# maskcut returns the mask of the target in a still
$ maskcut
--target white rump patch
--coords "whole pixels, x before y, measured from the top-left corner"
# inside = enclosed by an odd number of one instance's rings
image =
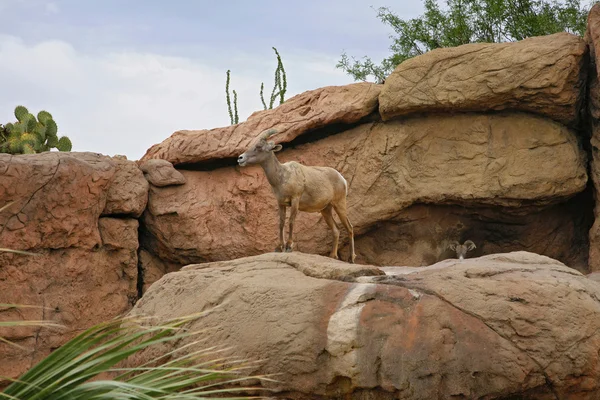
[[[348,186],[347,181],[339,171],[335,170],[338,174],[344,183],[346,192],[346,196],[348,193]]]

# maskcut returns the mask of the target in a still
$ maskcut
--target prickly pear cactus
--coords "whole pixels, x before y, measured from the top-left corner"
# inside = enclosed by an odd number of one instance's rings
[[[0,125],[0,152],[14,154],[30,154],[48,151],[54,148],[60,151],[71,151],[73,145],[67,136],[57,137],[57,126],[51,114],[46,111],[41,111],[37,114],[37,118],[29,112],[27,108],[23,106],[17,106],[14,112],[17,122]]]

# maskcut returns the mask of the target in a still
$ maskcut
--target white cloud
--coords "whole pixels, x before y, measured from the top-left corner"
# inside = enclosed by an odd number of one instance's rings
[[[14,120],[12,113],[16,105],[23,104],[35,113],[41,109],[50,110],[59,126],[59,134],[68,135],[73,142],[75,151],[92,151],[110,155],[125,154],[130,159],[139,159],[150,146],[163,140],[177,129],[208,129],[229,124],[225,95],[225,71],[216,65],[223,65],[224,60],[199,60],[148,53],[132,52],[117,52],[91,55],[82,53],[66,42],[51,40],[29,45],[17,37],[0,35],[0,88],[0,123]],[[289,84],[287,97],[322,86],[351,83],[351,79],[335,68],[336,58],[317,54],[288,54],[283,55]],[[260,82],[265,81],[266,93],[270,93],[275,65],[275,57],[268,59],[241,54],[231,60],[237,67],[232,69],[232,88],[238,92],[240,121],[246,119],[252,112],[262,108],[259,97]]]
[[[46,12],[50,14],[58,14],[60,11],[59,6],[54,2],[49,2],[45,4],[45,6]]]

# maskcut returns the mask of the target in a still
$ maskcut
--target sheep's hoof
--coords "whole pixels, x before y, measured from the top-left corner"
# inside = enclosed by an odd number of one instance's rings
[[[281,245],[279,246],[277,246],[274,251],[275,252],[283,252],[283,249]]]
[[[294,246],[290,245],[286,245],[285,249],[284,251],[289,253],[293,251],[292,247]]]
[[[354,254],[353,254],[348,261],[349,263],[354,264],[355,262],[356,255]]]

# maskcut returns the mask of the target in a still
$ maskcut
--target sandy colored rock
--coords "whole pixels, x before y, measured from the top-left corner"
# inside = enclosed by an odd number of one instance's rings
[[[120,159],[115,159],[95,153],[68,153],[48,152],[43,154],[13,156],[6,154],[0,154],[0,208],[12,202],[13,204],[0,213],[0,241],[3,247],[25,250],[39,248],[56,249],[74,247],[91,248],[100,244],[100,237],[98,229],[98,217],[111,214],[139,216],[146,207],[148,182],[144,178],[142,173],[134,162]]]
[[[124,314],[130,309],[137,298],[137,265],[136,246],[127,248],[101,247],[95,250],[80,248],[73,248],[53,250],[37,250],[42,255],[34,257],[0,253],[0,303],[6,303],[41,306],[46,308],[17,310],[0,310],[0,321],[21,320],[51,320],[63,325],[65,329],[54,329],[30,327],[16,329],[0,327],[0,336],[10,340],[26,349],[22,350],[0,342],[0,376],[16,378],[52,351],[83,330],[93,325]]]
[[[595,189],[595,199],[600,198],[600,105],[600,87],[599,82],[600,72],[599,68],[600,64],[600,4],[595,4],[591,9],[588,18],[587,30],[585,36],[585,40],[589,47],[590,57],[589,91],[587,108],[590,120],[588,125],[591,127],[590,138],[592,157],[590,168],[590,173]],[[600,271],[600,209],[597,204],[594,211],[594,224],[589,233],[589,242],[590,246],[589,255],[589,266],[592,271]]]
[[[477,398],[498,399],[523,396],[533,399],[560,398],[595,399],[600,396],[600,285],[555,260],[525,252],[488,256],[459,262],[450,260],[425,268],[386,268],[386,276],[375,268],[345,265],[324,257],[297,253],[264,255],[226,262],[186,267],[181,271],[169,274],[154,284],[132,310],[132,315],[150,315],[161,321],[211,309],[210,314],[188,325],[189,329],[209,332],[211,345],[232,347],[231,353],[239,358],[262,361],[247,373],[254,374],[278,373],[278,382],[263,382],[273,396],[287,398],[389,398],[416,399]],[[150,355],[142,353],[132,363],[144,363]],[[171,351],[171,343],[159,349],[161,353]],[[309,276],[301,271],[301,265],[314,272]],[[351,274],[358,268],[365,269],[357,276]],[[340,268],[347,268],[347,275],[339,274]]]
[[[587,44],[588,44],[589,48],[591,62],[593,66],[600,65],[600,54],[598,51],[598,46],[600,43],[600,4],[594,4],[590,10],[587,21],[587,26],[586,33],[584,39]],[[599,71],[595,70],[596,76],[597,76],[598,72]]]
[[[598,211],[597,206],[594,213],[595,219],[593,225],[589,231],[589,271],[600,271],[600,222],[598,219]]]
[[[144,161],[140,163],[140,168],[144,174],[144,176],[149,183],[155,186],[161,187],[173,185],[180,185],[185,184],[185,177],[173,167],[172,163],[165,160],[157,159],[149,159],[151,160]]]
[[[100,238],[97,221],[106,204],[107,192],[115,173],[114,163],[107,157],[92,153],[75,153],[61,154],[54,151],[42,154],[13,156],[0,153],[0,207],[12,202],[13,204],[0,213],[0,241],[2,247],[23,250],[38,248],[46,248],[55,249],[71,247],[91,248],[100,244]]]
[[[576,123],[581,102],[585,94],[586,44],[580,37],[563,32],[552,35],[530,38],[519,42],[496,44],[469,44],[453,48],[443,48],[434,50],[401,63],[386,80],[379,99],[379,111],[384,120],[415,113],[456,112],[502,110],[519,110],[539,114],[569,125]]]
[[[142,248],[139,253],[139,264],[141,268],[143,286],[142,284],[142,293],[145,293],[150,286],[168,273],[177,271],[181,269],[181,265],[179,264],[161,260],[161,259],[155,256],[150,252]]]
[[[123,213],[135,212],[140,203],[131,207],[140,197],[146,198],[147,192],[138,191],[140,180],[135,180],[135,169],[143,185],[148,186],[136,164],[122,159],[114,159],[94,153],[67,153],[49,152],[35,155],[0,155],[0,207],[15,202],[0,213],[0,247],[35,252],[39,256],[28,256],[0,253],[0,304],[16,304],[37,306],[41,308],[0,310],[0,321],[15,320],[52,320],[64,325],[66,329],[40,329],[36,327],[2,328],[0,336],[12,340],[27,350],[21,350],[0,343],[0,376],[16,377],[76,334],[92,325],[126,313],[137,298],[137,274],[138,220],[123,217]],[[100,217],[108,202],[110,209],[120,214],[118,218]]]
[[[378,103],[377,99],[382,86],[365,82],[342,86],[330,86],[308,91],[288,99],[281,105],[274,109],[257,112],[251,115],[246,122],[226,127],[199,131],[184,130],[176,132],[163,142],[151,147],[142,158],[142,161],[152,159],[164,159],[175,165],[206,162],[226,158],[238,158],[261,131],[275,127],[282,133],[272,137],[278,143],[288,142],[307,132],[337,124],[353,124],[377,111]]]
[[[307,165],[324,165],[336,168],[347,178],[349,185],[349,215],[358,236],[364,234],[416,203],[441,204],[458,204],[464,207],[503,207],[503,213],[535,212],[553,204],[562,203],[585,188],[587,179],[583,154],[579,149],[575,134],[560,124],[535,116],[519,113],[489,115],[432,116],[385,123],[371,123],[278,153],[281,161],[295,160]],[[256,167],[230,167],[207,171],[182,171],[188,183],[182,186],[150,189],[148,208],[143,218],[148,240],[144,245],[162,259],[184,264],[189,263],[231,259],[272,251],[277,244],[278,224],[277,206],[270,187],[261,168]],[[309,253],[328,254],[331,247],[331,236],[320,214],[300,213],[296,221],[295,234],[297,250]]]
[[[137,250],[138,244],[138,232],[139,222],[135,219],[111,218],[104,217],[99,219],[99,228],[103,246],[112,249],[119,249],[124,248]]]
[[[148,191],[148,184],[142,172],[135,162],[119,158],[113,158],[112,161],[116,167],[115,175],[108,189],[106,205],[102,215],[129,215],[137,218],[141,215],[147,205]]]

